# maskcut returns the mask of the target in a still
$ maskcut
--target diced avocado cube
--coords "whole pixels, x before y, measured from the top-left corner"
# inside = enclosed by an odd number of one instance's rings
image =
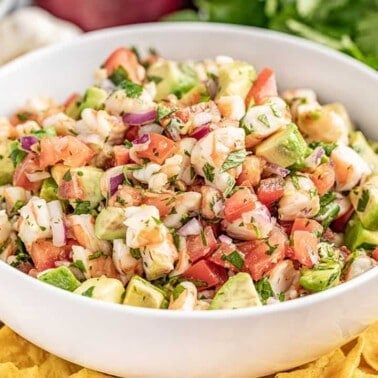
[[[287,167],[301,161],[305,157],[307,150],[307,145],[295,124],[289,124],[286,128],[282,129],[266,139],[257,146],[255,150],[255,154],[264,158],[271,163],[279,165],[283,167]]]
[[[355,188],[350,192],[349,196],[356,213],[359,218],[361,222],[363,227],[369,230],[378,230],[378,176],[371,176],[361,185]]]
[[[210,97],[206,87],[203,83],[200,83],[195,86],[189,91],[182,96],[181,101],[183,104],[187,105],[191,105],[200,102],[204,102],[209,101]]]
[[[111,240],[125,238],[126,232],[126,227],[124,224],[125,218],[125,212],[123,208],[113,207],[108,207],[101,210],[96,219],[95,228],[95,233],[97,238],[105,240]]]
[[[87,166],[74,168],[70,168],[67,166],[61,164],[57,164],[51,168],[51,173],[53,178],[59,187],[63,180],[64,175],[65,175],[69,169],[71,174],[76,174],[78,183],[80,187],[83,191],[83,197],[81,198],[81,202],[86,201],[90,201],[90,207],[94,209],[102,199],[101,186],[100,187],[101,178],[104,172],[100,169],[96,167],[91,166]],[[77,202],[72,200],[72,204],[75,208]]]
[[[356,214],[349,222],[346,229],[345,234],[344,241],[346,246],[352,251],[359,249],[368,249],[366,250],[374,249],[378,244],[378,231],[373,231],[365,229],[362,224],[361,221]]]
[[[74,292],[81,295],[109,302],[117,303],[121,303],[122,297],[124,293],[124,287],[121,281],[117,279],[113,278],[109,278],[105,276],[100,277],[88,279],[81,284]]]
[[[38,275],[38,279],[49,284],[60,288],[69,291],[73,291],[79,287],[80,283],[71,271],[70,269],[65,266],[60,266],[60,267],[48,270]]]
[[[226,282],[217,292],[210,304],[209,310],[222,309],[235,309],[248,307],[261,306],[261,302],[251,277],[248,273],[241,272],[229,278]]]
[[[311,269],[307,269],[303,270],[300,279],[300,283],[304,288],[313,292],[319,292],[338,285],[339,283],[341,272],[341,266],[337,261],[329,260],[325,262],[321,262]]]
[[[86,90],[86,91],[83,98],[78,110],[80,114],[83,110],[87,108],[91,108],[97,110],[103,109],[105,101],[108,96],[107,92],[104,90],[100,88],[96,87],[91,87]]]
[[[15,170],[15,168],[12,161],[9,156],[10,152],[10,145],[12,141],[8,140],[4,140],[0,142],[0,185],[3,185],[7,184],[12,183],[13,174]]]
[[[373,173],[378,173],[378,157],[377,155],[369,144],[362,132],[358,131],[350,133],[350,145],[368,164],[371,169]]]
[[[218,87],[218,91],[216,95],[215,100],[219,99],[220,97],[225,96],[237,95],[243,98],[245,98],[252,84],[256,77],[256,73],[254,67],[249,64],[245,62],[239,61],[235,61],[233,62],[227,63],[220,66],[218,76],[219,83]]]
[[[168,308],[168,302],[163,291],[146,280],[138,276],[133,276],[128,284],[125,297],[123,303],[127,305],[135,306],[139,307],[156,308]]]
[[[156,93],[155,100],[159,101],[168,95],[172,93],[176,95],[179,98],[200,82],[194,70],[186,63],[179,63],[174,61],[164,60],[158,60],[149,67],[147,71],[147,77],[156,82]]]
[[[40,192],[39,197],[46,200],[47,202],[52,201],[57,199],[57,196],[58,186],[53,178],[49,177],[43,181]]]

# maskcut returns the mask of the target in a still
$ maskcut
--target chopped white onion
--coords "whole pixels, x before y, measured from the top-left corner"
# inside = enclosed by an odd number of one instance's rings
[[[226,235],[223,234],[219,236],[219,240],[223,243],[228,244],[232,244],[233,242],[233,240],[231,238]]]
[[[200,222],[195,218],[192,218],[183,226],[178,230],[178,234],[181,236],[199,235],[200,234],[202,230],[202,226]]]
[[[52,232],[53,245],[57,247],[65,246],[66,240],[66,231],[63,219],[63,210],[61,204],[59,200],[53,200],[55,201],[48,202],[47,205],[50,217],[50,224]]]
[[[51,176],[50,175],[48,172],[35,172],[33,173],[25,173],[26,176],[30,182],[36,182],[41,181]]]
[[[206,124],[212,121],[213,115],[207,112],[201,112],[196,114],[195,114],[193,118],[193,125],[194,127],[198,127]]]
[[[138,135],[141,136],[145,134],[155,133],[156,134],[162,134],[164,129],[159,125],[155,123],[151,123],[143,126],[140,126],[138,131]]]

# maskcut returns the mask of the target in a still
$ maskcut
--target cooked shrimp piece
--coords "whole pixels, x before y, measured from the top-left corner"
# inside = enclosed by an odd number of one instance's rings
[[[179,284],[175,289],[171,296],[169,305],[168,309],[173,310],[194,310],[197,300],[197,288],[193,283],[188,281],[184,281]]]
[[[288,112],[286,103],[280,97],[269,97],[263,104],[254,106],[249,109],[244,117],[241,121],[241,127],[245,130],[246,136],[245,144],[247,148],[253,147],[264,139],[291,123],[291,117],[289,112]]]
[[[113,194],[109,200],[109,206],[116,207],[120,207],[139,206],[142,202],[142,197],[141,190],[127,185],[122,185],[124,186],[119,187],[117,191]]]
[[[268,279],[272,289],[277,298],[281,293],[286,293],[292,286],[294,282],[298,281],[300,276],[300,272],[295,269],[292,260],[283,260],[276,265],[268,274]]]
[[[240,174],[237,179],[237,184],[240,185],[244,182],[248,182],[253,187],[259,184],[261,179],[261,175],[265,165],[265,160],[260,157],[252,155],[247,156],[242,164],[242,169]]]
[[[76,121],[75,120],[64,113],[60,112],[45,118],[42,123],[43,128],[48,128],[53,126],[56,131],[57,135],[62,136],[70,135],[75,132],[76,125]]]
[[[6,241],[9,237],[12,229],[12,226],[8,218],[7,214],[5,210],[0,210],[0,246],[2,246]]]
[[[245,114],[245,106],[244,99],[237,95],[232,95],[230,96],[223,96],[217,99],[216,103],[223,117],[233,120],[240,121]]]
[[[180,172],[178,178],[183,181],[187,185],[191,185],[194,181],[196,174],[194,170],[191,165],[191,155],[193,148],[197,141],[195,138],[191,138],[187,137],[188,138],[183,138],[176,143],[178,149],[177,153],[182,156],[182,161],[180,167]]]
[[[317,166],[310,176],[311,179],[315,185],[318,191],[319,195],[323,195],[333,188],[335,181],[335,170],[332,164],[328,163],[324,163]]]
[[[92,254],[89,257],[89,270],[91,278],[100,277],[104,275],[109,278],[115,278],[120,279],[120,275],[115,266],[112,256],[104,255],[96,256]]]
[[[201,213],[204,218],[209,219],[214,219],[219,218],[222,214],[224,206],[221,192],[214,188],[209,186],[204,185],[201,188],[202,199],[201,204]]]
[[[353,261],[350,265],[345,275],[345,279],[348,281],[358,276],[371,269],[378,264],[377,263],[374,259],[373,259],[365,254],[360,253],[360,255],[353,259]]]
[[[350,147],[343,145],[339,145],[332,151],[331,156],[331,160],[334,164],[335,173],[336,177],[336,191],[343,191],[350,190],[371,173],[370,167],[360,155]]]
[[[280,200],[278,210],[279,219],[286,221],[293,220],[298,217],[311,218],[319,212],[320,208],[319,196],[315,186],[311,179],[304,175],[297,175],[292,178],[288,176],[285,180],[284,194]]]

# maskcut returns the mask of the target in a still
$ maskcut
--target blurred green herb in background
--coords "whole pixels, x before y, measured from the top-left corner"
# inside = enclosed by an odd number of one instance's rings
[[[194,9],[187,9],[173,13],[165,17],[165,21],[198,21],[219,22],[248,25],[262,27],[297,35],[325,45],[348,54],[378,70],[378,0],[193,0]]]

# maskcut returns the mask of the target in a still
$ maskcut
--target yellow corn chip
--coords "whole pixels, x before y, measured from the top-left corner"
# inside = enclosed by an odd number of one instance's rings
[[[374,369],[378,372],[378,322],[371,326],[363,333],[361,337],[365,340],[365,343],[362,354],[367,363]]]
[[[4,363],[0,363],[0,377],[7,378],[39,378],[38,370],[37,366],[30,367],[23,369],[19,369],[14,363],[10,362],[6,362]]]
[[[0,330],[0,362],[13,362],[17,367],[22,368],[29,367],[40,364],[48,357],[48,353],[28,342],[24,339],[19,336],[7,327],[2,327]]]
[[[40,365],[39,370],[39,378],[60,378],[67,377],[74,373],[75,373],[81,369],[80,367],[62,359],[50,354],[46,360]]]
[[[376,378],[378,375],[376,374],[371,374],[363,372],[361,369],[357,368],[354,373],[353,378]]]
[[[111,376],[91,370],[87,369],[84,368],[77,372],[77,373],[70,375],[70,378],[111,378]]]

